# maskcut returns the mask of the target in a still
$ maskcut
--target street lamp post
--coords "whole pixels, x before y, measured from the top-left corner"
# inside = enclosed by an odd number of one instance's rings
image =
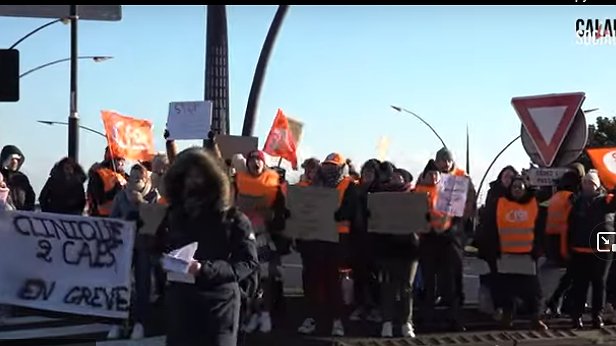
[[[68,156],[78,162],[79,127],[78,106],[78,93],[77,95],[78,80],[78,5],[70,5],[71,34],[70,37],[70,93],[70,111],[68,119],[69,124],[68,133]]]
[[[51,21],[33,30],[15,42],[9,49],[13,49],[19,45],[22,42],[31,36],[47,27],[59,22],[61,22],[65,24],[69,21],[65,18],[60,18]]]
[[[515,138],[508,143],[494,158],[488,167],[481,180],[477,191],[477,196],[479,196],[482,186],[488,174],[492,167],[500,156],[514,143],[521,138],[521,135]]]
[[[63,125],[67,126],[70,124],[67,122],[52,121],[42,120],[37,120],[37,122],[43,124],[52,126],[55,125]],[[103,137],[104,138],[106,138],[106,135],[104,133],[86,126],[80,125],[79,124],[79,128],[85,130]]]
[[[69,58],[65,58],[57,60],[38,66],[27,71],[21,74],[20,74],[19,78],[25,77],[25,76],[37,71],[45,68],[51,66],[72,60]],[[82,57],[78,57],[78,59],[88,59],[93,61],[94,62],[101,62],[114,58],[111,56],[80,56]]]
[[[437,137],[445,148],[447,148],[447,147],[445,143],[441,137],[433,127],[426,121],[421,117],[415,113],[411,111],[401,107],[393,106],[393,105],[390,107],[399,112],[404,112],[413,116],[417,118],[418,119],[430,129]]]
[[[242,132],[242,136],[253,136],[255,121],[259,99],[269,59],[275,42],[286,14],[288,11],[289,5],[279,5],[278,9],[273,19],[267,34],[258,60],[249,95],[244,120]]]

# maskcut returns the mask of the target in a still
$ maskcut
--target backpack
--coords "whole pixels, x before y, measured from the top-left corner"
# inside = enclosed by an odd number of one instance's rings
[[[251,274],[242,280],[239,281],[238,284],[240,288],[241,296],[242,301],[246,301],[254,299],[258,297],[260,292],[260,271],[258,267]],[[239,227],[238,211],[236,207],[232,207],[226,214],[225,218],[226,230],[228,237],[229,241],[231,241],[232,231],[234,227]]]

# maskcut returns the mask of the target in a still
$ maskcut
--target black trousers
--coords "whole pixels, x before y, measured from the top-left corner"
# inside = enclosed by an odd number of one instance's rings
[[[549,302],[552,304],[558,305],[561,299],[566,292],[571,289],[573,281],[573,277],[572,277],[570,268],[568,266],[565,274],[560,278],[559,283],[557,287],[551,296]]]
[[[459,322],[461,305],[461,297],[460,292],[464,289],[461,287],[462,282],[461,278],[463,269],[463,251],[455,243],[439,237],[428,237],[422,240],[420,247],[420,261],[425,293],[422,310],[425,319],[429,323],[434,321],[435,301],[437,289],[439,293],[445,301],[449,303],[449,320]]]
[[[240,305],[241,300],[239,287],[236,283],[224,285],[206,291],[198,289],[196,285],[177,283],[171,283],[167,288],[166,300],[167,330],[166,346],[198,346],[202,345],[219,346],[236,346],[239,326]]]
[[[606,291],[606,282],[611,262],[597,257],[591,253],[573,253],[571,257],[570,269],[573,282],[571,292],[573,300],[572,317],[579,318],[583,315],[589,285],[592,285],[592,316],[600,316],[604,308]]]
[[[515,298],[521,298],[524,302],[528,302],[531,314],[538,317],[540,312],[542,296],[541,288],[538,276],[534,275],[516,274],[511,274],[497,273],[497,279],[496,289],[491,292],[497,296],[497,300],[502,307],[504,313],[513,313],[515,306]]]
[[[341,262],[341,244],[321,241],[302,241],[299,250],[301,255],[303,268],[302,275],[305,301],[309,312],[309,317],[315,318],[322,317],[331,321],[341,318],[343,313],[343,304],[339,270]]]

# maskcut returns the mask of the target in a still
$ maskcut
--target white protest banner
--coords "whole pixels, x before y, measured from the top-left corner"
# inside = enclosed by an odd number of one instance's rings
[[[169,132],[169,139],[174,140],[187,140],[206,139],[211,128],[212,101],[195,101],[193,102],[171,102],[169,105],[169,111],[167,121],[167,129]]]
[[[466,205],[469,185],[469,178],[465,176],[456,176],[448,174],[443,174],[438,185],[438,196],[436,209],[450,216],[463,217]]]
[[[0,212],[0,304],[4,304],[69,313],[124,319],[128,318],[130,305],[131,269],[135,227],[134,223],[113,219],[33,212]]]

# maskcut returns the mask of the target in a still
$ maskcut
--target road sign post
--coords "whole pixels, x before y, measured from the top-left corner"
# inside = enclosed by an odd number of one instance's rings
[[[521,120],[522,124],[535,148],[540,160],[539,165],[543,167],[552,167],[567,136],[570,132],[573,123],[580,110],[585,97],[585,93],[579,92],[578,93],[556,94],[543,95],[524,97],[516,97],[511,100],[512,105]],[[525,146],[527,152],[532,159],[532,152]]]

